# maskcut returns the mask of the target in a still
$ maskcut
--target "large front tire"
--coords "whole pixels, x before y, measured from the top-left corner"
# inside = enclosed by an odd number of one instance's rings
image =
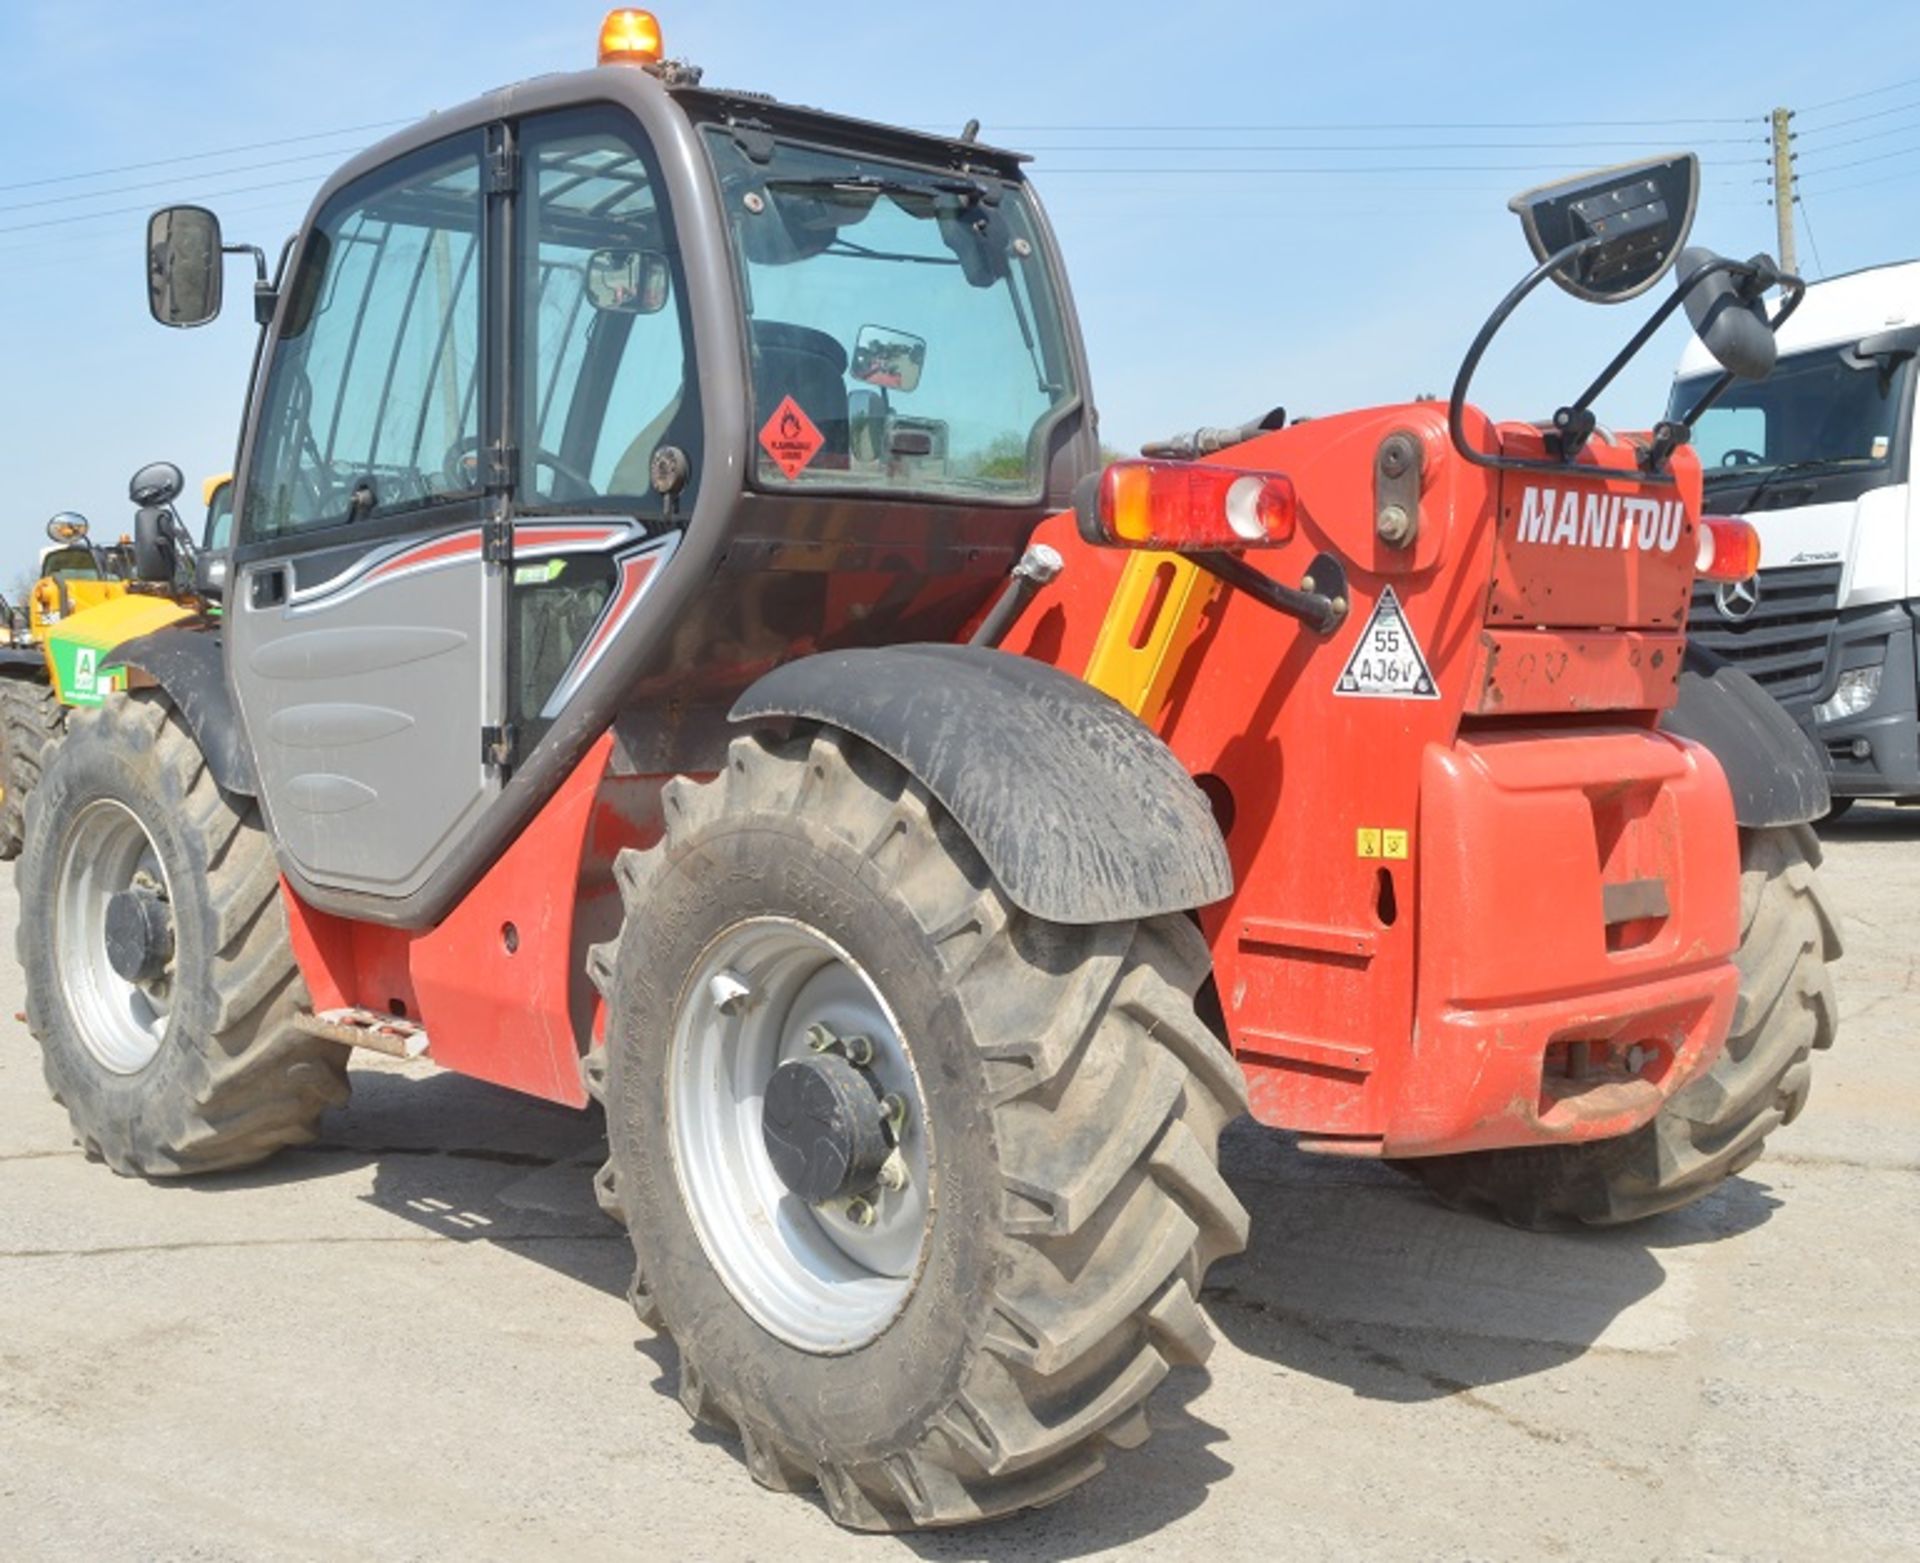
[[[26,801],[39,782],[54,747],[64,731],[67,708],[61,705],[50,686],[36,679],[8,677],[0,680],[0,790],[0,861],[16,858],[24,845]]]
[[[1190,921],[1177,917],[1085,928],[1052,925],[1016,911],[955,823],[890,759],[836,732],[803,732],[781,743],[743,737],[713,783],[669,785],[663,842],[620,859],[624,930],[592,963],[608,1005],[606,1068],[587,1071],[607,1104],[611,1158],[602,1193],[628,1226],[638,1260],[633,1296],[642,1318],[678,1342],[682,1400],[696,1420],[739,1435],[751,1475],[773,1489],[821,1488],[832,1517],[852,1529],[888,1530],[971,1522],[1053,1501],[1102,1469],[1106,1448],[1135,1446],[1147,1433],[1143,1402],[1172,1365],[1204,1361],[1212,1335],[1196,1301],[1207,1266],[1244,1245],[1248,1218],[1216,1169],[1218,1132],[1245,1104],[1240,1072],[1193,1010],[1207,950]],[[838,1200],[802,1198],[762,1151],[753,1058],[806,1056],[789,1032],[816,1031],[823,1016],[831,1029],[883,1033],[879,1052],[909,1061],[908,1109],[902,1186],[876,1194],[868,1230],[888,1240],[870,1249]]]
[[[1812,1052],[1832,1047],[1839,1015],[1828,966],[1842,954],[1836,923],[1819,882],[1820,843],[1809,826],[1742,831],[1741,942],[1735,956],[1741,982],[1730,1036],[1710,1070],[1675,1093],[1650,1123],[1621,1138],[1570,1146],[1487,1151],[1405,1162],[1446,1204],[1488,1211],[1516,1225],[1538,1228],[1621,1224],[1685,1206],[1703,1197],[1760,1157],[1767,1135],[1797,1117],[1809,1095]]]
[[[320,1113],[347,1100],[346,1047],[310,1036],[294,1024],[306,996],[292,954],[274,859],[255,801],[221,791],[187,729],[159,691],[142,690],[78,714],[28,805],[26,843],[18,878],[21,905],[17,949],[27,977],[27,1023],[43,1049],[46,1078],[86,1151],[124,1175],[176,1176],[249,1165],[285,1146],[311,1140]]]

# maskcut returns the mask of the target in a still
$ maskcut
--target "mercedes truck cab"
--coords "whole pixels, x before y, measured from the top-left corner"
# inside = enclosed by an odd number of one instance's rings
[[[1779,329],[1779,364],[1764,381],[1736,383],[1700,420],[1692,439],[1704,469],[1708,512],[1748,517],[1762,537],[1762,569],[1748,581],[1698,585],[1691,608],[1691,637],[1752,675],[1802,723],[1827,760],[1836,812],[1860,797],[1920,801],[1920,737],[1915,618],[1920,609],[1920,524],[1910,472],[1916,440],[1915,355],[1920,348],[1920,259],[1867,269],[1810,285],[1800,307]],[[1672,406],[1685,410],[1721,371],[1695,339],[1681,356]]]

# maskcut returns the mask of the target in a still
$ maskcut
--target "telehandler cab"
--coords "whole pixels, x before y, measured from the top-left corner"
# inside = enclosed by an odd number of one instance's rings
[[[443,113],[360,156],[328,181],[274,276],[257,260],[261,343],[240,448],[225,612],[118,648],[134,688],[76,720],[31,808],[21,883],[30,1022],[83,1145],[123,1174],[201,1174],[302,1142],[345,1095],[351,1045],[408,1054],[566,1104],[604,1103],[611,1152],[598,1191],[632,1236],[640,1316],[677,1340],[688,1411],[739,1436],[756,1480],[821,1492],[837,1521],[867,1530],[959,1523],[1057,1499],[1146,1435],[1145,1400],[1171,1366],[1205,1359],[1204,1272],[1245,1240],[1247,1215],[1216,1169],[1217,1134],[1244,1106],[1335,1153],[1410,1158],[1445,1192],[1522,1218],[1616,1219],[1691,1198],[1743,1163],[1804,1094],[1806,1049],[1831,1040],[1830,932],[1811,879],[1820,769],[1737,678],[1684,664],[1682,617],[1695,571],[1751,570],[1750,533],[1704,520],[1681,427],[1615,439],[1576,401],[1554,430],[1491,423],[1464,399],[1207,435],[1100,478],[1085,359],[1051,231],[1013,153],[703,87],[642,13],[615,13],[597,71],[524,83]],[[1546,276],[1604,299],[1646,288],[1673,265],[1693,211],[1696,165],[1685,157],[1537,193],[1522,204]],[[147,272],[157,318],[191,326],[219,309],[223,239],[211,212],[173,207],[151,223]],[[1712,343],[1755,370],[1772,266],[1689,256],[1682,285]]]

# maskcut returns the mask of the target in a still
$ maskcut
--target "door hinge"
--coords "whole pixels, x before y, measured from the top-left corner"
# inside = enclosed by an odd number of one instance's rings
[[[485,448],[484,492],[499,493],[508,490],[512,485],[519,461],[517,447],[505,441],[494,441]]]
[[[491,195],[503,195],[516,193],[518,189],[518,169],[519,161],[516,151],[509,145],[503,143],[490,148],[486,156],[486,192]]]
[[[514,535],[511,515],[503,505],[497,512],[488,516],[482,523],[482,562],[488,564],[505,564],[512,559]]]
[[[505,770],[514,764],[517,756],[517,728],[512,724],[499,725],[485,725],[481,731],[483,764]]]

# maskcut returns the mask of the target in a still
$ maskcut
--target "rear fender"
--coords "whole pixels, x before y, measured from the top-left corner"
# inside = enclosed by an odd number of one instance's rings
[[[1703,647],[1687,645],[1675,703],[1661,720],[1662,730],[1699,743],[1715,756],[1726,776],[1733,797],[1736,820],[1742,828],[1757,829],[1811,822],[1824,817],[1831,805],[1828,780],[1822,758],[1802,728],[1755,681]]]
[[[1220,832],[1204,795],[1162,741],[1114,700],[1043,662],[986,649],[943,644],[826,653],[787,664],[754,684],[733,707],[731,720],[742,723],[781,718],[821,722],[858,736],[887,754],[925,785],[969,837],[1014,904],[1034,917],[1081,926],[1196,909],[1230,895],[1233,876]]]

